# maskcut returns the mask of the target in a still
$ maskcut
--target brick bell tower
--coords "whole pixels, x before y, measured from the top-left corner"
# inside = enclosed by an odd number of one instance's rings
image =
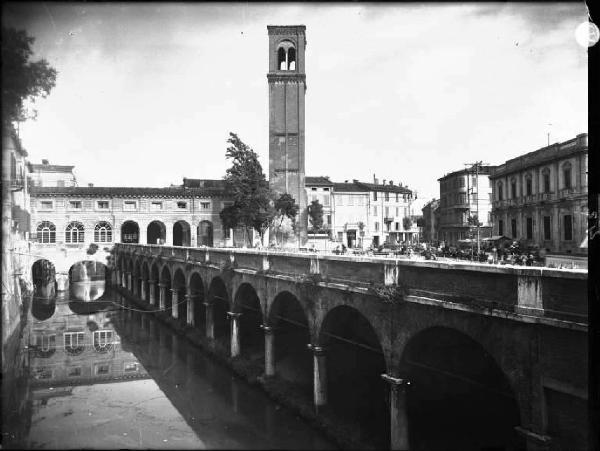
[[[269,90],[269,182],[272,189],[279,194],[288,193],[295,199],[300,208],[299,215],[296,219],[296,231],[300,246],[307,242],[307,196],[305,190],[305,96],[306,86],[305,63],[305,52],[306,42],[304,25],[290,25],[288,26],[267,26],[269,39],[269,71],[267,75]]]

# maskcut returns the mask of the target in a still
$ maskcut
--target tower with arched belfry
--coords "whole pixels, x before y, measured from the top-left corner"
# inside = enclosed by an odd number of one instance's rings
[[[304,186],[305,180],[305,96],[306,86],[305,63],[305,52],[306,42],[304,25],[288,25],[286,26],[267,26],[269,39],[269,71],[267,75],[269,90],[269,181],[272,189],[279,194],[288,193],[295,199],[300,208],[296,231],[300,243],[305,244],[307,237],[307,198]]]

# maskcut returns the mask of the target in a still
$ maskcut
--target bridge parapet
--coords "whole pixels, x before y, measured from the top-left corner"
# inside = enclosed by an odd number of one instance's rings
[[[555,269],[545,268],[489,265],[461,262],[418,261],[376,257],[364,257],[285,252],[274,252],[270,250],[219,248],[191,248],[119,243],[115,245],[116,252],[129,253],[143,249],[154,255],[161,253],[164,257],[223,267],[233,263],[235,268],[258,271],[267,270],[271,273],[294,277],[301,277],[312,274],[319,274],[323,283],[340,283],[356,288],[363,288],[400,285],[407,290],[409,297],[462,305],[481,310],[492,309],[530,316],[551,318],[587,324],[587,270]]]

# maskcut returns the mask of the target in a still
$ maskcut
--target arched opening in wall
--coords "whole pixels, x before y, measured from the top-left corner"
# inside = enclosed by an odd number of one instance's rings
[[[213,303],[214,338],[216,342],[226,350],[229,350],[231,341],[230,338],[230,320],[228,314],[230,308],[229,299],[224,281],[219,277],[214,277],[209,287],[208,297],[208,301]]]
[[[121,243],[139,243],[139,226],[136,222],[128,220],[123,223],[121,227]]]
[[[404,350],[401,362],[401,368],[411,384],[407,390],[407,413],[409,424],[410,449],[524,449],[524,444],[514,428],[520,425],[518,406],[511,386],[491,355],[477,342],[460,332],[449,328],[435,327],[418,333],[409,342]]]
[[[140,297],[144,301],[149,301],[149,285],[148,285],[150,277],[150,272],[148,264],[148,262],[143,262],[142,267],[142,282],[144,285],[145,290],[144,293],[140,293]]]
[[[254,288],[250,284],[244,283],[238,289],[235,298],[235,311],[241,314],[239,318],[239,329],[240,351],[242,355],[246,358],[262,365],[264,364],[264,350],[265,344],[264,333],[261,327],[263,323],[262,312],[258,296]]]
[[[313,372],[312,355],[307,346],[311,341],[307,317],[303,308],[298,299],[292,293],[285,291],[278,294],[274,300],[269,313],[269,326],[274,327],[274,358],[276,375],[295,384],[303,395],[312,398],[312,376]]]
[[[206,310],[204,304],[204,287],[202,279],[198,273],[194,272],[190,278],[190,290],[194,307],[193,311],[194,313],[194,325],[198,330],[202,331],[202,336],[205,336],[206,330]]]
[[[294,47],[290,47],[288,50],[288,70],[296,70],[296,51]]]
[[[164,244],[166,237],[166,226],[161,221],[155,220],[150,223],[147,228],[147,244],[154,244],[152,245],[160,244]]]
[[[71,300],[78,301],[94,301],[103,296],[106,288],[106,279],[107,269],[105,265],[94,260],[78,261],[71,266],[68,273],[69,277],[69,296]]]
[[[56,272],[54,264],[48,260],[41,259],[34,262],[32,266],[33,297],[32,300],[32,314],[38,320],[42,321],[51,317],[54,313],[56,305]]]
[[[173,226],[173,246],[183,246],[190,247],[191,243],[190,225],[185,221],[181,220],[176,222]]]
[[[278,62],[277,66],[279,70],[287,70],[286,53],[285,49],[281,47],[278,50]]]
[[[389,388],[381,377],[386,371],[385,359],[379,339],[370,322],[356,309],[346,306],[338,306],[327,313],[320,332],[319,341],[325,350],[327,373],[327,392],[328,402],[332,410],[340,420],[360,433],[361,440],[374,444],[377,449],[388,448],[390,443]]]
[[[160,282],[163,286],[160,290],[164,290],[164,308],[166,312],[171,313],[172,311],[172,296],[171,287],[172,289],[171,280],[171,274],[166,264],[163,268],[161,273]]]
[[[173,305],[173,309],[177,309],[178,321],[184,324],[188,323],[187,322],[187,302],[185,297],[186,293],[186,289],[185,276],[182,270],[178,268],[175,272],[173,282],[173,290],[177,292],[177,305]]]
[[[213,226],[211,222],[206,220],[202,220],[198,226],[197,231],[197,242],[199,246],[204,246],[213,247]]]

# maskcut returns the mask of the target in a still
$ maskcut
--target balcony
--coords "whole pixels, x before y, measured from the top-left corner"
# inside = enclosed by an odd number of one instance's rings
[[[394,222],[394,217],[390,217],[388,216],[384,217],[384,223],[389,223]]]
[[[11,191],[18,191],[23,190],[23,189],[25,185],[25,181],[24,177],[15,177],[10,179],[10,187]]]
[[[553,199],[554,198],[554,194],[552,193],[539,193],[538,196],[538,200],[541,201],[549,201]]]

